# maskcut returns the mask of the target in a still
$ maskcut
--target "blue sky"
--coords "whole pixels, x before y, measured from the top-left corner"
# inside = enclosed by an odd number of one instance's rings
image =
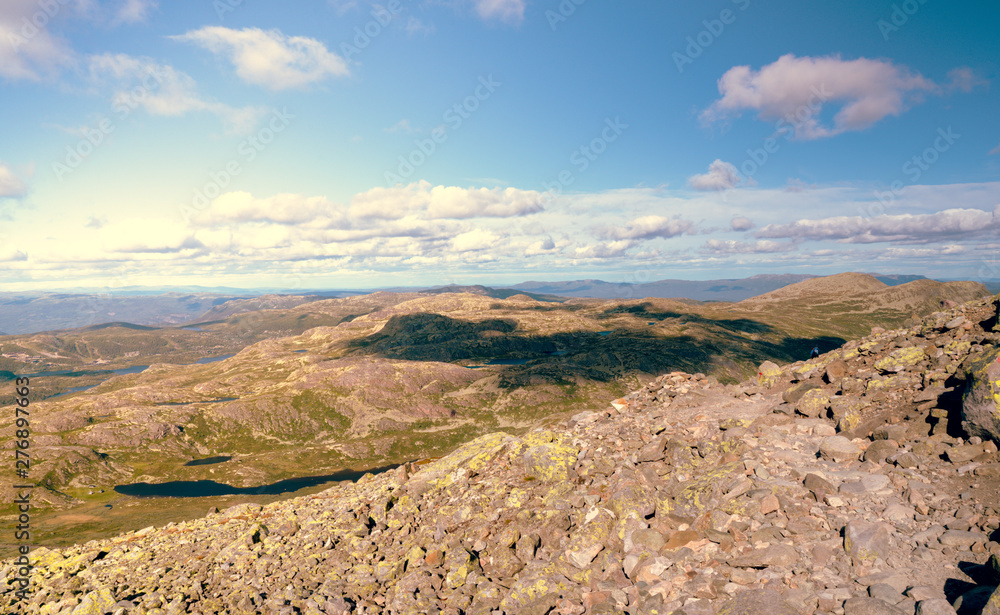
[[[573,0],[320,0],[279,3],[260,0],[6,0],[0,17],[0,290],[183,285],[300,288],[507,282],[595,277],[618,282],[677,278],[702,279],[788,272],[820,274],[862,270],[972,279],[1000,278],[1000,131],[998,77],[1000,7],[926,0],[819,3],[722,0],[694,3]]]

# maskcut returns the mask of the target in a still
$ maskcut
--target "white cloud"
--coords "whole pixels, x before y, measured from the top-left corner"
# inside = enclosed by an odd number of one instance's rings
[[[158,5],[156,0],[122,0],[113,20],[111,25],[140,23],[146,21],[152,11],[156,9]]]
[[[107,252],[132,253],[169,253],[202,248],[202,244],[195,239],[190,229],[169,219],[132,219],[105,225],[100,231],[101,245]]]
[[[23,180],[19,177],[7,166],[0,162],[0,198],[18,198],[23,196],[27,193],[27,188]]]
[[[708,173],[692,176],[688,181],[689,185],[696,190],[704,191],[732,189],[741,183],[741,177],[737,169],[733,164],[718,159],[709,165]]]
[[[499,235],[493,232],[482,229],[475,229],[456,236],[452,242],[452,248],[457,252],[479,251],[486,250],[493,248],[501,239]]]
[[[539,192],[507,188],[479,189],[448,186],[434,186],[423,180],[404,187],[374,188],[353,198],[351,205],[351,214],[360,218],[397,219],[413,213],[418,213],[431,219],[451,218],[456,219],[483,217],[497,217],[501,218],[523,216],[540,212],[543,208],[543,195]]]
[[[41,7],[37,0],[4,0],[0,5],[0,77],[12,80],[26,80],[37,81],[55,76],[60,69],[74,65],[76,61],[75,54],[67,42],[51,31],[52,21],[60,17],[59,12],[70,10],[64,3],[53,3],[56,7],[56,12],[52,14]]]
[[[767,240],[760,240],[753,242],[744,242],[729,240],[719,240],[713,239],[707,241],[702,248],[703,252],[721,255],[744,254],[761,254],[793,251],[799,246],[794,242],[779,242]]]
[[[751,229],[755,226],[752,220],[744,216],[734,216],[730,222],[731,229],[735,231],[746,231]]]
[[[140,106],[153,116],[180,116],[197,110],[216,114],[231,134],[245,134],[251,131],[267,110],[256,107],[235,108],[226,104],[204,98],[199,94],[195,80],[188,75],[168,65],[160,64],[149,58],[135,57],[123,54],[104,54],[90,57],[89,68],[92,79],[99,84],[111,79],[118,88],[112,97],[114,109],[131,109]]]
[[[519,23],[523,20],[525,8],[525,0],[474,0],[477,13],[484,19],[497,19],[508,22]]]
[[[170,38],[177,40],[194,43],[216,54],[227,58],[234,64],[238,76],[245,82],[274,90],[300,88],[324,80],[329,77],[343,77],[349,74],[347,63],[343,58],[329,51],[323,43],[315,39],[299,36],[289,37],[277,30],[264,31],[257,28],[238,30],[217,26],[209,26]]]
[[[1000,204],[992,212],[975,209],[951,209],[929,214],[912,214],[882,215],[870,218],[841,216],[815,220],[804,219],[788,224],[766,226],[757,233],[757,237],[826,240],[835,240],[848,243],[915,242],[973,237],[983,233],[1000,229]]]
[[[0,245],[0,262],[22,262],[28,260],[28,255],[24,252],[12,246],[6,245]]]
[[[406,28],[407,33],[411,35],[416,35],[420,34],[427,35],[434,33],[436,29],[433,24],[428,24],[413,16],[410,16],[407,21]]]
[[[597,236],[603,239],[623,240],[628,239],[635,240],[640,239],[669,238],[681,235],[692,230],[694,223],[677,217],[670,218],[654,215],[650,215],[635,219],[621,227],[602,227],[597,230]]]
[[[783,122],[778,130],[793,130],[796,137],[802,139],[815,139],[868,128],[888,116],[897,116],[921,99],[921,94],[940,91],[934,82],[888,61],[867,59],[843,60],[838,56],[812,57],[799,57],[789,54],[755,72],[750,66],[737,66],[728,70],[718,82],[719,93],[723,95],[700,115],[705,122],[714,122],[736,115],[745,110],[756,110],[759,119],[770,122]],[[820,114],[826,104],[842,104],[834,117],[832,127],[821,124]]]
[[[575,249],[575,256],[579,258],[592,259],[596,259],[617,258],[625,255],[627,251],[639,243],[633,240],[625,240],[611,241],[611,242],[579,247]]]
[[[223,194],[213,200],[210,206],[195,216],[193,222],[199,226],[210,226],[222,224],[261,222],[284,225],[303,225],[309,223],[316,223],[324,228],[328,228],[344,218],[342,208],[323,197],[310,197],[294,194],[281,194],[266,198],[256,198],[248,192],[236,191]]]

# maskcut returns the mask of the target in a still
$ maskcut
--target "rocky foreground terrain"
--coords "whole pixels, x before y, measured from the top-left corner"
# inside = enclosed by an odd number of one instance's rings
[[[752,382],[723,385],[701,374],[669,373],[599,411],[582,411],[567,421],[517,437],[502,432],[481,436],[441,459],[405,466],[308,496],[267,505],[240,505],[193,520],[66,548],[33,550],[29,600],[16,598],[18,567],[5,562],[1,612],[73,615],[114,613],[503,614],[843,614],[851,615],[1000,613],[1000,490],[1000,458],[996,445],[1000,383],[998,297],[961,305],[905,329],[880,330],[812,360],[781,366],[766,362]]]

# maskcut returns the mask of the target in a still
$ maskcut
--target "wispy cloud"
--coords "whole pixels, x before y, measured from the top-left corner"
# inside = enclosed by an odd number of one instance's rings
[[[111,82],[116,88],[113,97],[113,105],[140,106],[153,116],[181,116],[191,112],[202,111],[212,113],[219,117],[230,134],[247,134],[268,110],[257,107],[235,107],[205,98],[199,94],[196,81],[187,74],[148,58],[135,57],[122,54],[104,54],[90,57],[89,64],[91,78],[98,83]],[[136,88],[141,88],[142,96],[135,96]]]
[[[155,10],[158,6],[157,0],[122,0],[118,8],[112,21],[112,25],[141,23],[147,20],[151,12]]]
[[[172,37],[175,40],[193,43],[227,59],[234,65],[237,74],[244,82],[274,90],[301,88],[330,78],[347,76],[350,72],[346,62],[342,57],[329,51],[323,43],[315,39],[298,36],[289,37],[277,30],[264,31],[258,28],[249,28],[238,30],[217,26],[210,26]]]
[[[753,242],[744,242],[732,240],[724,240],[710,239],[702,247],[701,252],[719,255],[754,254],[762,254],[786,252],[796,250],[799,246],[794,242],[779,242],[767,240],[760,240]]]
[[[526,5],[525,0],[474,0],[476,10],[480,17],[487,20],[495,19],[512,23],[519,23],[523,21]]]
[[[0,198],[18,198],[24,196],[27,191],[27,187],[24,181],[7,166],[0,161]]]
[[[0,77],[10,80],[24,80],[37,81],[54,77],[62,69],[76,64],[76,55],[67,41],[52,32],[50,27],[38,27],[31,22],[39,13],[48,22],[53,19],[39,4],[36,0],[4,0],[0,5]],[[65,7],[64,3],[55,5],[61,10],[72,11],[71,7]]]
[[[969,238],[1000,229],[1000,204],[992,212],[975,209],[951,209],[929,214],[912,214],[884,215],[868,218],[843,216],[812,220],[804,219],[789,224],[764,226],[757,234],[759,238],[783,238],[823,240],[835,240],[848,243],[904,242],[920,242],[964,238]]]

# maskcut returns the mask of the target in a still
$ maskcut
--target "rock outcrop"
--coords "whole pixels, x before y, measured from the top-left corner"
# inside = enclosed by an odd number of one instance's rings
[[[765,368],[753,382],[724,386],[701,374],[667,373],[602,410],[581,412],[564,422],[519,436],[499,432],[481,436],[441,459],[363,478],[314,495],[262,506],[241,505],[197,519],[58,550],[35,549],[28,601],[16,598],[18,567],[7,561],[0,611],[43,615],[221,613],[559,615],[630,613],[634,615],[998,613],[1000,572],[1000,457],[990,432],[963,433],[963,400],[974,399],[982,378],[980,364],[997,352],[996,305],[983,299],[933,316],[910,328],[879,332],[809,361]]]

